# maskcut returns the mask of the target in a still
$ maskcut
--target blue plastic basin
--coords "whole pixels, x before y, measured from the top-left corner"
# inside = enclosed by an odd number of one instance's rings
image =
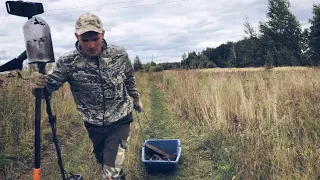
[[[176,170],[180,159],[181,153],[181,143],[179,139],[163,139],[159,140],[153,139],[149,139],[151,140],[145,140],[145,141],[142,148],[141,155],[141,160],[145,167],[147,171],[147,172],[151,173],[162,172],[171,172]],[[175,160],[154,160],[149,158],[158,153],[145,146],[147,145],[145,144],[149,144],[154,146],[164,151],[169,154],[176,156]]]

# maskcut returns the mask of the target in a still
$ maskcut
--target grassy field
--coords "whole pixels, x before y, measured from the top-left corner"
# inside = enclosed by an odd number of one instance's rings
[[[134,122],[131,126],[131,135],[126,155],[125,168],[128,179],[182,179],[307,179],[316,179],[320,177],[320,74],[319,68],[284,67],[271,69],[255,68],[231,69],[212,69],[180,71],[166,71],[158,73],[137,73],[136,78],[147,118],[141,113],[134,112]],[[29,83],[20,79],[0,76],[3,82],[0,89],[0,132],[0,172],[0,179],[32,179],[33,157],[33,139],[34,99],[30,92]],[[54,114],[58,115],[57,128],[66,170],[82,174],[85,179],[100,179],[100,170],[94,160],[90,141],[82,122],[78,119],[72,98],[67,85],[52,96],[52,106]],[[141,147],[144,139],[155,138],[171,138],[180,139],[182,144],[182,157],[176,173],[148,175],[140,161]],[[53,144],[51,138],[51,130],[44,110],[42,114],[42,174],[45,179],[59,179],[59,170]]]

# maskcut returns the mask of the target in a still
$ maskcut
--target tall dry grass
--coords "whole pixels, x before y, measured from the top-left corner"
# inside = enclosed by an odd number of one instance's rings
[[[1,84],[0,89],[0,133],[0,151],[0,179],[32,179],[32,174],[34,159],[34,107],[35,99],[31,92],[31,88],[28,81],[22,80],[16,76],[10,78],[6,75],[1,75],[0,80]],[[66,171],[81,174],[86,179],[101,179],[101,171],[100,167],[95,161],[92,151],[92,144],[84,127],[82,122],[78,117],[75,105],[70,91],[67,84],[52,95],[51,101],[52,111],[57,117],[57,133],[61,148],[64,166]],[[52,141],[52,133],[45,109],[45,104],[43,100],[41,123],[41,165],[42,177],[46,179],[60,179],[61,177],[54,145]],[[140,179],[145,177],[145,172],[140,162],[140,152],[143,143],[143,139],[138,121],[135,113],[134,115],[135,121],[131,126],[131,135],[129,142],[128,150],[126,154],[125,168],[128,179]],[[144,106],[144,110],[147,114],[150,110],[148,106],[149,103],[148,74],[138,74],[137,82]],[[140,113],[139,116],[142,125],[146,121]],[[22,72],[25,79],[29,76],[31,72]]]
[[[320,95],[320,72],[316,68],[279,68],[268,70],[262,68],[236,69],[220,69],[180,71],[167,71],[159,73],[137,73],[136,79],[146,114],[152,119],[151,112],[157,110],[152,108],[150,83],[154,83],[164,96],[171,116],[167,124],[175,137],[182,140],[182,158],[176,179],[317,179],[320,175],[320,145],[319,141],[320,127],[320,107],[319,103]],[[32,178],[33,154],[34,112],[34,100],[27,82],[17,78],[0,77],[4,82],[0,89],[0,155],[0,179],[28,179]],[[87,179],[100,179],[100,172],[92,154],[92,145],[83,126],[82,121],[78,119],[73,100],[67,87],[56,92],[52,98],[52,106],[54,114],[58,116],[58,136],[61,144],[65,169],[81,174]],[[141,147],[143,139],[138,121],[134,113],[135,120],[131,127],[131,136],[126,154],[125,169],[129,179],[144,179],[148,176],[140,162]],[[43,177],[50,179],[59,179],[59,171],[51,138],[51,131],[44,108],[42,114],[42,157]],[[139,115],[143,132],[148,124],[141,113]]]
[[[32,163],[32,158],[30,158],[33,152],[32,150],[33,142],[32,140],[34,123],[31,119],[33,119],[34,115],[32,112],[32,96],[27,89],[24,83],[20,81],[15,78],[8,78],[5,74],[0,77],[3,83],[2,82],[0,89],[0,149],[0,179],[2,178],[6,179],[10,177],[12,178],[15,177],[17,171],[21,171],[28,169],[23,165],[27,164]]]
[[[199,138],[196,143],[198,150],[204,152],[203,156],[212,162],[208,168],[212,170],[214,178],[221,179],[317,179],[320,175],[320,73],[319,69],[305,68],[279,68],[268,70],[251,68],[250,70],[201,70],[179,71],[169,71],[159,74],[161,80],[160,85],[170,105],[182,124],[187,124],[191,133],[197,131]]]
[[[31,179],[34,161],[34,131],[35,97],[32,95],[29,81],[18,78],[14,73],[15,77],[8,77],[7,73],[0,76],[1,81],[0,92],[0,179]],[[57,116],[57,134],[59,141],[66,170],[89,169],[96,168],[95,164],[89,162],[94,160],[90,153],[91,147],[91,142],[89,141],[82,123],[77,114],[74,102],[67,84],[51,96],[51,105],[53,114]],[[44,100],[42,104],[41,121],[41,165],[43,177],[50,179],[59,179],[59,168],[57,162],[57,158],[52,139],[52,133],[45,108]],[[80,164],[74,165],[74,163],[80,160],[79,156],[84,157],[82,156],[87,155],[88,159],[86,159],[87,164],[84,165]],[[28,78],[30,72],[22,72],[24,78]],[[83,150],[84,146],[87,149]]]

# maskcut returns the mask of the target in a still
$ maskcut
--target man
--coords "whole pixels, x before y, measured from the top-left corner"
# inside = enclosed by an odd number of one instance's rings
[[[46,75],[35,72],[31,75],[31,84],[33,88],[42,88],[46,87],[50,93],[60,88],[65,82],[69,83],[77,107],[78,113],[84,122],[86,128],[93,143],[94,151],[96,159],[102,166],[103,179],[122,179],[121,174],[127,139],[129,135],[130,124],[133,120],[132,113],[132,108],[139,112],[142,112],[142,106],[136,86],[135,82],[134,71],[125,49],[114,45],[108,45],[104,39],[104,32],[101,20],[95,15],[87,13],[80,16],[76,22],[75,29],[75,35],[77,39],[75,50],[59,58],[51,71]]]

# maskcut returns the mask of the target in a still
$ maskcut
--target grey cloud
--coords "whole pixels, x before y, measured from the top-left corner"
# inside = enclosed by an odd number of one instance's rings
[[[7,36],[8,35],[7,31],[2,31],[4,30],[0,31],[0,36]]]
[[[124,0],[118,0],[103,2],[99,0],[89,0],[91,1],[78,0],[76,5],[73,1],[63,0],[44,0],[43,2],[46,12],[41,16],[50,24],[55,53],[59,55],[63,54],[68,51],[74,49],[74,44],[76,40],[74,36],[74,24],[78,16],[85,12],[91,12],[98,15],[102,19],[104,27],[106,31],[105,38],[109,44],[124,46],[127,50],[132,61],[137,54],[141,58],[143,62],[150,62],[153,54],[154,61],[158,62],[181,61],[181,56],[184,52],[201,51],[209,47],[215,47],[228,41],[236,41],[242,39],[244,35],[243,26],[245,16],[248,16],[251,24],[255,26],[261,21],[266,19],[266,14],[268,3],[266,0],[237,0],[223,1],[201,0],[193,0],[164,4],[158,4],[164,2],[169,2],[169,0],[144,0],[138,1],[130,0],[123,4]],[[25,23],[26,19],[2,15],[1,11],[6,10],[0,6],[0,19],[5,18],[4,25],[0,27],[0,50],[4,50],[13,55],[18,54],[19,49],[24,49],[23,38],[21,27]],[[291,8],[293,12],[304,27],[308,26],[308,19],[311,18],[311,12],[312,4],[316,2],[315,0],[307,0],[303,2],[300,0],[291,0]]]

